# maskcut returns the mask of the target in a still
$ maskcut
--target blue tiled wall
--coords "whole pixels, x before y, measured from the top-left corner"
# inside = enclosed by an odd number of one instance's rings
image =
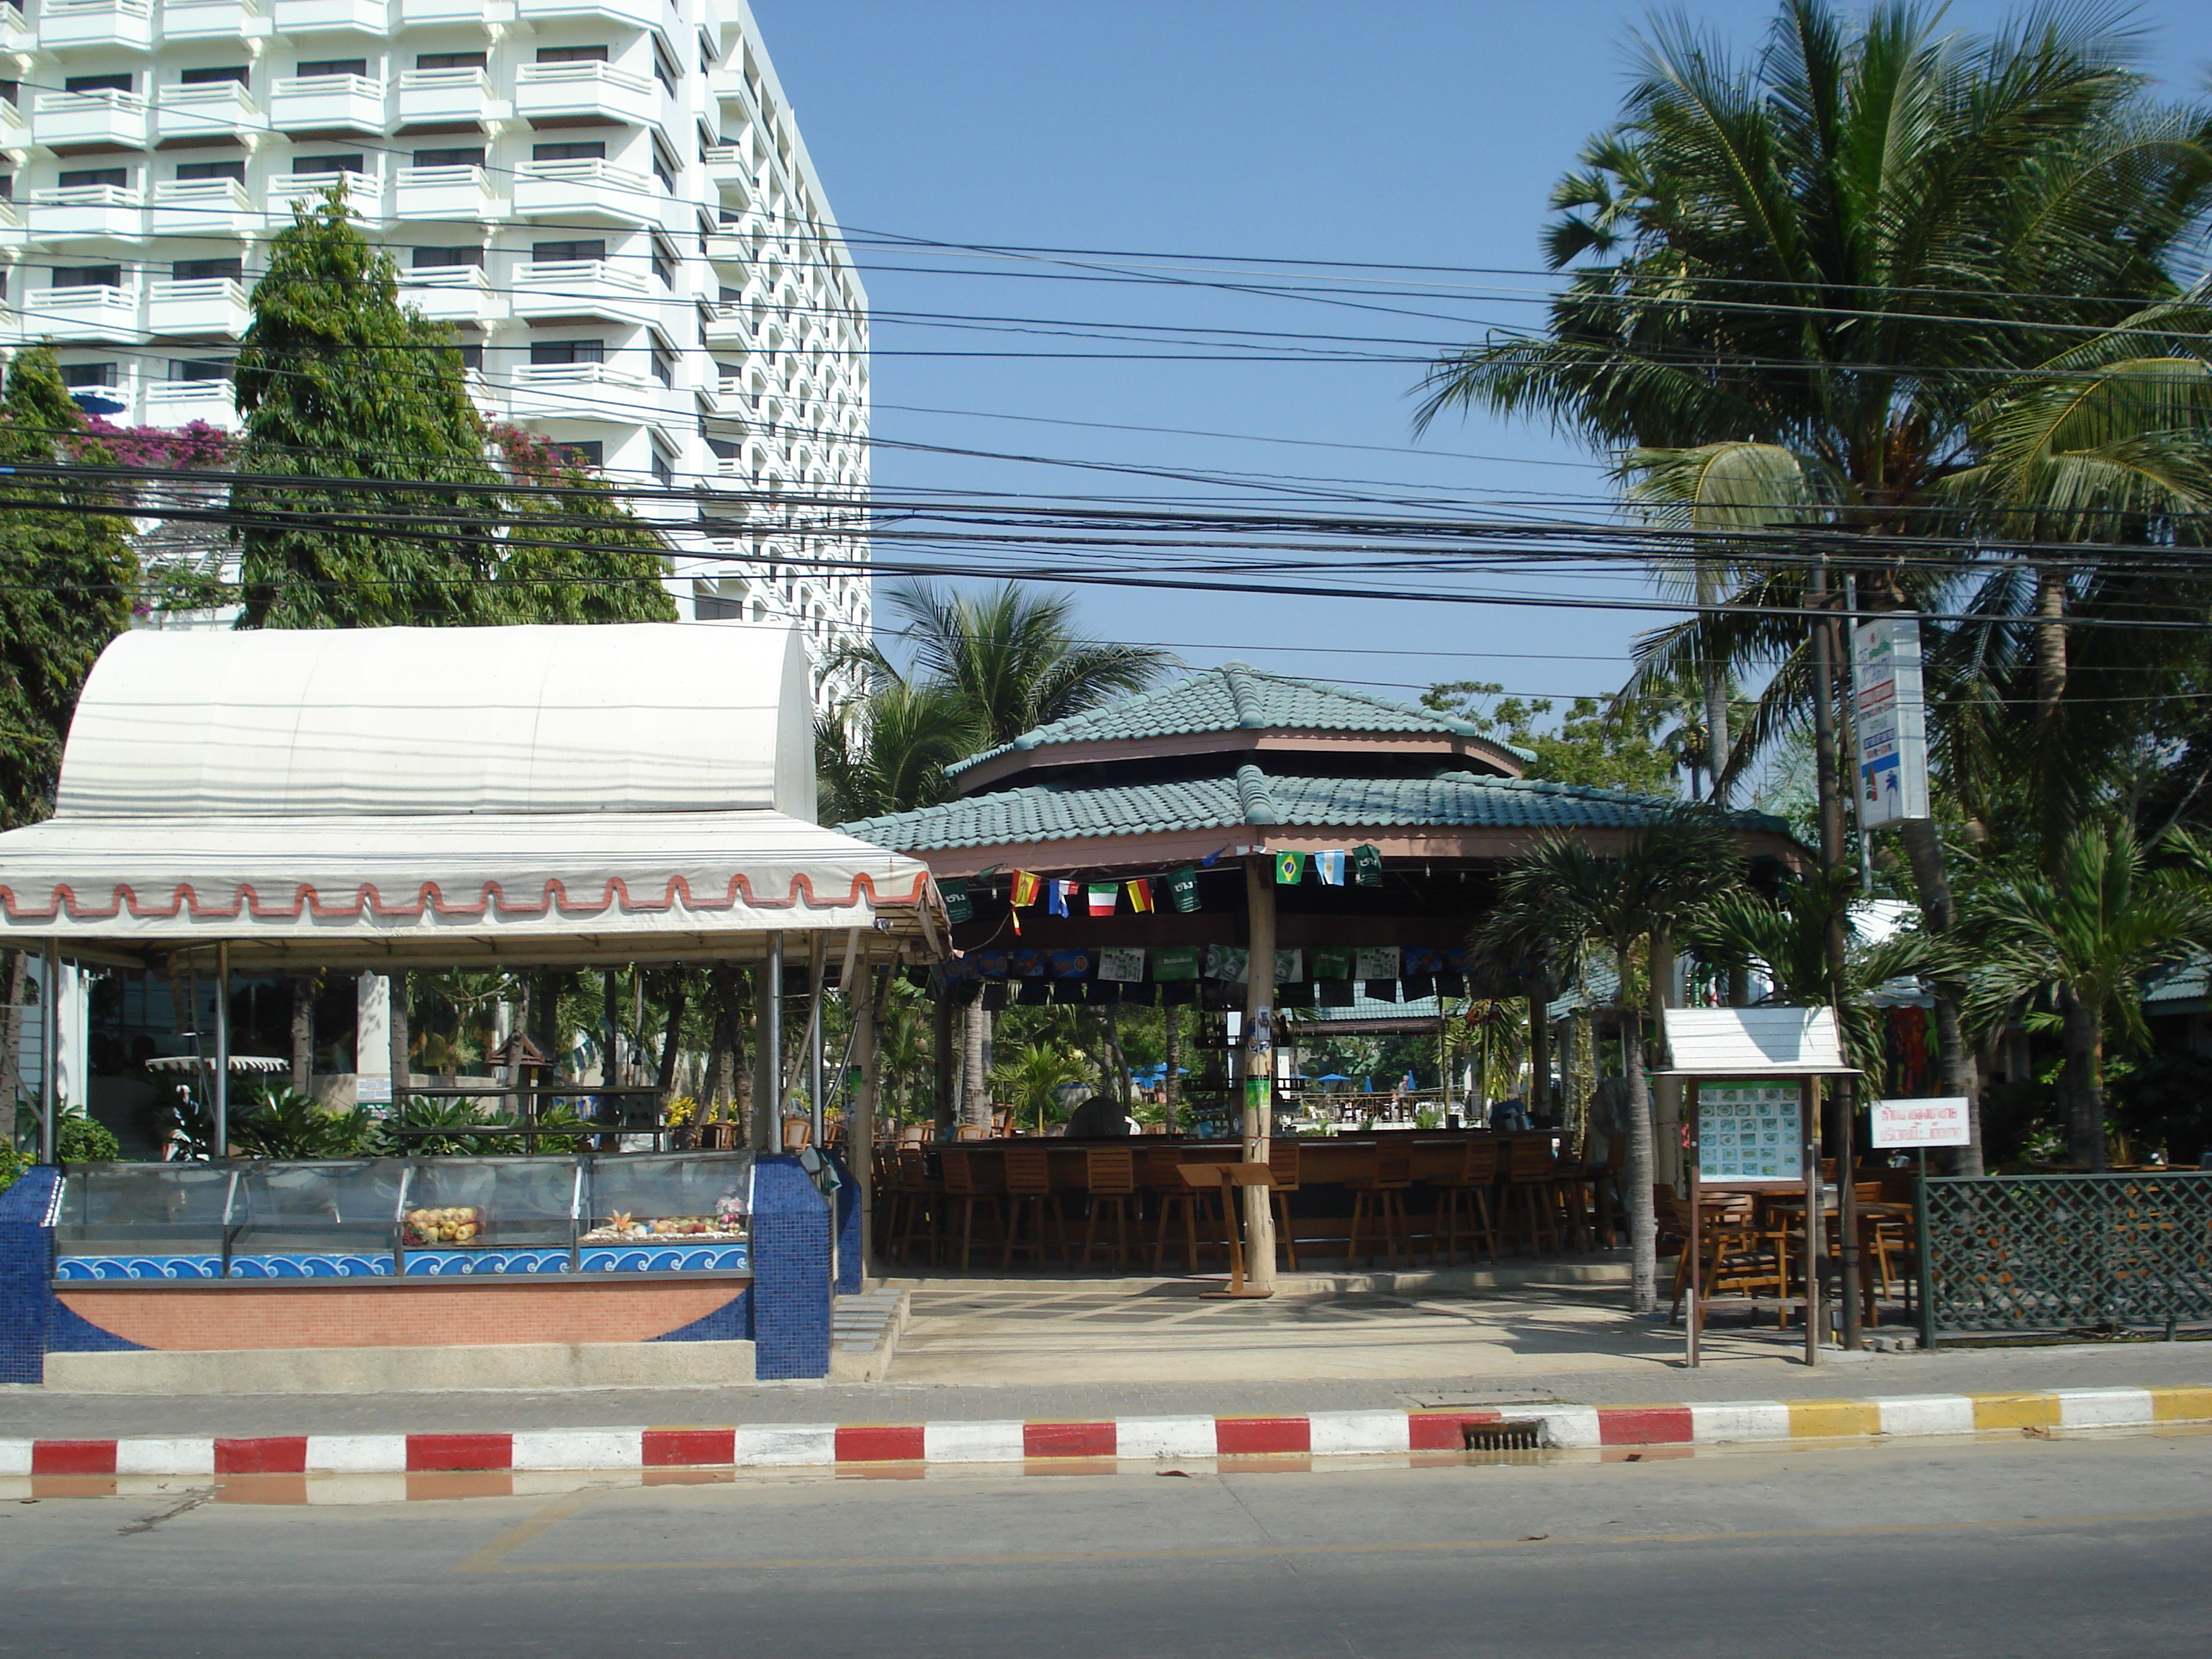
[[[842,1182],[836,1195],[838,1233],[836,1293],[842,1295],[859,1294],[864,1287],[860,1189],[850,1168],[842,1157],[833,1153],[830,1157]]]
[[[45,1224],[59,1173],[51,1165],[28,1169],[0,1197],[0,1383],[43,1383],[44,1361],[58,1306],[52,1291],[52,1235]]]
[[[779,1155],[762,1158],[756,1165],[752,1249],[754,1283],[750,1301],[757,1377],[765,1380],[825,1377],[830,1365],[832,1289],[830,1265],[830,1206],[794,1157]]]

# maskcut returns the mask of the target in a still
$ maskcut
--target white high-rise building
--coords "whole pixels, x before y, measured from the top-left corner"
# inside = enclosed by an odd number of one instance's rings
[[[788,503],[865,499],[867,486],[868,343],[866,295],[744,0],[0,0],[0,50],[20,78],[0,87],[0,147],[14,162],[0,223],[9,335],[52,342],[79,402],[120,425],[236,424],[228,374],[269,237],[340,176],[364,230],[398,261],[404,298],[454,328],[483,410],[574,449],[622,483],[707,491],[708,513],[728,529],[678,531],[674,589],[689,618],[797,618],[820,659],[839,638],[865,641],[871,618],[866,542],[852,519]],[[649,507],[675,523],[695,518],[689,501]]]

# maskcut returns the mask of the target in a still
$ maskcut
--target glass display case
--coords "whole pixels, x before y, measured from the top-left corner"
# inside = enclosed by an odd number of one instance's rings
[[[428,1157],[306,1162],[69,1165],[58,1199],[56,1275],[59,1279],[331,1278],[655,1271],[738,1271],[747,1267],[753,1156],[747,1152],[544,1157]]]
[[[633,1155],[590,1160],[589,1225],[580,1241],[586,1245],[740,1243],[749,1237],[752,1173],[750,1155],[744,1152],[695,1152]]]

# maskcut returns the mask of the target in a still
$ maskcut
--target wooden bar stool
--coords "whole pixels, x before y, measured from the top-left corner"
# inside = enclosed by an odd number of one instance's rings
[[[1451,1176],[1428,1177],[1424,1183],[1438,1190],[1441,1212],[1437,1229],[1444,1266],[1454,1261],[1462,1234],[1466,1235],[1472,1263],[1478,1245],[1486,1245],[1493,1266],[1499,1261],[1498,1237],[1491,1202],[1498,1170],[1498,1149],[1496,1140],[1474,1137],[1465,1143],[1460,1168]]]
[[[1008,1214],[1001,1267],[1010,1267],[1018,1250],[1032,1255],[1040,1269],[1046,1266],[1051,1241],[1045,1224],[1049,1218],[1052,1233],[1059,1235],[1064,1255],[1066,1235],[1050,1177],[1048,1152],[1042,1145],[1010,1146],[1002,1155]],[[1025,1216],[1033,1221],[1029,1237],[1024,1240],[1023,1222]]]
[[[893,1209],[889,1229],[890,1254],[902,1262],[912,1261],[917,1254],[933,1265],[938,1258],[938,1231],[941,1209],[942,1185],[930,1177],[926,1154],[921,1147],[901,1148],[894,1162]]]
[[[1130,1209],[1137,1193],[1134,1170],[1134,1153],[1129,1149],[1085,1149],[1085,1192],[1089,1201],[1080,1268],[1088,1271],[1099,1221],[1110,1206],[1115,1224],[1115,1243],[1111,1247],[1111,1261],[1118,1267],[1127,1259]]]
[[[1401,1248],[1411,1260],[1402,1195],[1412,1187],[1410,1139],[1395,1134],[1379,1137],[1370,1170],[1343,1183],[1355,1194],[1347,1246],[1346,1268],[1355,1266],[1363,1220],[1380,1231],[1394,1270],[1398,1267]],[[1369,1262],[1372,1265],[1375,1242],[1370,1237]]]
[[[1561,1247],[1559,1208],[1555,1164],[1548,1143],[1540,1138],[1516,1138],[1511,1140],[1505,1166],[1506,1189],[1504,1206],[1506,1231],[1517,1242],[1525,1240],[1529,1255],[1537,1255],[1540,1238],[1547,1241],[1549,1253],[1557,1253]]]
[[[949,1203],[957,1206],[960,1216],[960,1267],[964,1271],[969,1267],[975,1209],[984,1206],[991,1220],[1002,1223],[1001,1189],[988,1184],[972,1153],[958,1148],[947,1148],[943,1154],[944,1191]]]
[[[1187,1272],[1196,1274],[1199,1265],[1199,1211],[1207,1190],[1193,1188],[1183,1177],[1183,1164],[1180,1152],[1175,1149],[1146,1149],[1143,1153],[1145,1192],[1158,1204],[1152,1258],[1152,1272],[1160,1273],[1169,1236],[1176,1218],[1180,1217],[1185,1236]]]
[[[1295,1237],[1286,1194],[1300,1189],[1300,1149],[1296,1142],[1271,1139],[1268,1157],[1279,1242],[1289,1269],[1295,1272],[1298,1267]]]

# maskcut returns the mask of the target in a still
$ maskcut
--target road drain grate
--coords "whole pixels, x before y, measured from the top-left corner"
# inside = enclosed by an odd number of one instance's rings
[[[1469,1451],[1499,1452],[1541,1450],[1541,1426],[1535,1422],[1463,1425],[1464,1448]]]

